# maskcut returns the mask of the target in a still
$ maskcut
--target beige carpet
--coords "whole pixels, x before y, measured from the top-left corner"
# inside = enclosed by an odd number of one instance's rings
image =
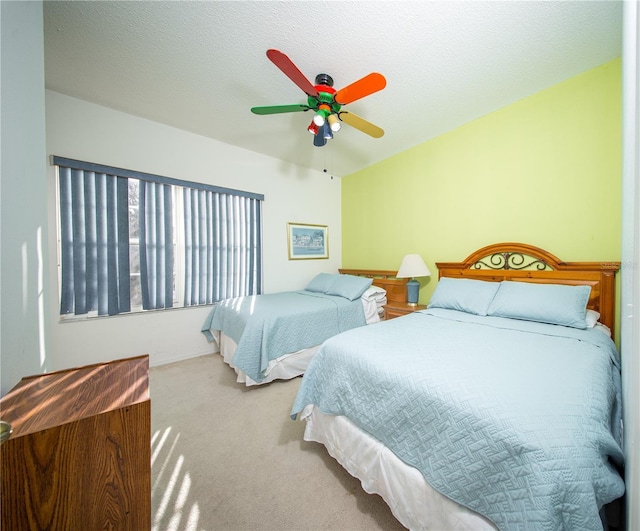
[[[235,373],[216,354],[153,368],[149,371],[152,415],[152,514],[153,530],[213,531],[218,530],[386,530],[403,529],[380,496],[366,494],[356,479],[351,476],[330,456],[322,445],[303,441],[304,422],[289,419],[290,409],[301,380],[277,381],[264,386],[247,388],[235,382]]]

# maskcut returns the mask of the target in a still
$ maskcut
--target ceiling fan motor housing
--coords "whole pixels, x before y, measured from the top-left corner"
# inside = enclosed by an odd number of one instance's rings
[[[330,75],[323,73],[321,73],[316,76],[315,81],[316,85],[324,85],[329,87],[333,87],[334,82],[332,77]]]
[[[335,113],[339,112],[341,105],[336,102],[334,98],[336,91],[333,87],[333,79],[327,74],[318,74],[315,79],[316,83],[314,87],[318,93],[317,96],[309,96],[308,101],[309,107],[317,111],[322,111],[323,116],[331,113]]]

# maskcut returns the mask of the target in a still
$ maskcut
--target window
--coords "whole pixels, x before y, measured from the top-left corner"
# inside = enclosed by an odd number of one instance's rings
[[[60,309],[61,316],[110,315],[193,305],[212,304],[220,299],[261,293],[262,262],[261,253],[261,225],[262,195],[190,182],[53,156],[58,178]]]

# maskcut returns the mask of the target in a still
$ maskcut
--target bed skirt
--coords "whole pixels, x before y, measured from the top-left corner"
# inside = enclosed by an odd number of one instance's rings
[[[335,416],[323,414],[314,406],[307,406],[301,413],[300,418],[306,421],[304,440],[322,443],[327,449],[329,454],[335,459],[353,476],[360,480],[363,488],[367,493],[380,495],[389,506],[393,514],[401,524],[412,530],[442,529],[469,530],[497,530],[493,523],[479,514],[451,500],[432,488],[418,470],[406,464],[381,443],[360,429],[344,416]]]
[[[247,386],[253,386],[265,384],[277,379],[281,379],[285,380],[294,378],[303,374],[312,358],[320,347],[318,346],[292,353],[286,354],[274,360],[270,361],[265,374],[265,378],[260,382],[256,382],[239,369],[233,365],[232,361],[236,348],[236,344],[234,340],[219,331],[212,331],[217,344],[219,347],[219,352],[223,358],[224,362],[234,369],[237,375],[236,381]]]

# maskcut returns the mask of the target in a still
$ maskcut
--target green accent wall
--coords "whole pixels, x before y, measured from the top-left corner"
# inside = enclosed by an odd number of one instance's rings
[[[404,254],[420,253],[432,272],[432,277],[421,279],[420,302],[427,303],[437,281],[436,261],[461,261],[474,251],[489,244],[512,241],[538,246],[567,261],[619,261],[621,256],[621,212],[622,128],[621,61],[616,59],[491,113],[342,179],[342,264],[347,268],[398,269]]]

